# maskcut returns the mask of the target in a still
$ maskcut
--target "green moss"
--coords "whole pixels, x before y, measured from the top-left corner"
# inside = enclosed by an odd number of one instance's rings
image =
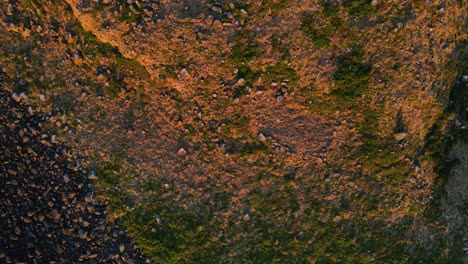
[[[339,14],[339,6],[335,1],[325,0],[323,2],[322,0],[323,12],[324,16],[328,18],[334,18],[338,16]]]
[[[264,78],[267,83],[270,83],[274,81],[279,82],[283,81],[284,80],[288,80],[288,82],[291,86],[295,86],[297,83],[299,79],[299,77],[294,69],[288,66],[286,63],[282,62],[275,63],[277,64],[267,66]]]
[[[262,3],[258,10],[259,14],[271,13],[271,15],[277,15],[287,7],[293,1],[289,0],[273,0],[269,1],[266,1],[262,2]]]
[[[245,31],[238,31],[234,37],[235,44],[231,50],[231,58],[235,63],[240,64],[244,62],[248,62],[258,55],[259,49],[255,39],[255,35],[253,32]]]
[[[307,96],[304,103],[303,103],[308,109],[314,113],[326,114],[330,114],[337,110],[338,108],[330,97],[320,97],[320,98],[316,96]]]
[[[333,35],[342,25],[341,19],[338,15],[338,10],[335,4],[331,4],[327,2],[324,5],[323,17],[319,13],[309,14],[303,14],[301,18],[301,24],[299,29],[306,34],[315,47],[319,48],[328,47],[330,44],[330,40]]]
[[[344,0],[342,4],[345,9],[346,10],[347,10],[351,17],[355,18],[359,18],[371,16],[375,11],[375,9],[371,4],[372,0]]]
[[[274,51],[279,53],[280,55],[281,53],[281,58],[282,60],[286,60],[290,58],[290,52],[288,44],[286,41],[290,37],[286,34],[278,35],[275,34],[270,38],[271,44]]]
[[[236,113],[230,119],[226,121],[222,127],[222,129],[223,133],[227,135],[231,133],[233,129],[237,130],[241,130],[239,131],[246,132],[247,127],[250,123],[250,118],[247,117],[240,114],[241,113]]]
[[[332,28],[329,26],[322,27],[322,22],[317,19],[315,15],[304,15],[301,19],[301,23],[300,30],[305,33],[308,37],[313,43],[315,47],[319,48],[328,47],[330,44],[330,38],[333,32]]]
[[[252,86],[255,81],[260,77],[261,73],[262,72],[252,70],[249,66],[243,65],[241,65],[238,69],[237,76],[236,74],[236,79],[238,79],[243,78],[248,86]]]
[[[336,60],[336,69],[333,75],[333,78],[336,88],[331,92],[342,104],[349,105],[353,103],[358,98],[365,94],[368,87],[369,77],[372,69],[372,65],[362,61],[362,54],[356,50],[352,52],[341,56]]]
[[[109,82],[109,86],[105,90],[107,94],[108,94],[110,98],[116,98],[119,93],[125,88],[125,84],[123,81],[119,80],[112,80],[112,78]]]
[[[176,78],[177,76],[177,74],[174,68],[174,67],[167,65],[165,65],[163,70],[162,77],[165,78]]]

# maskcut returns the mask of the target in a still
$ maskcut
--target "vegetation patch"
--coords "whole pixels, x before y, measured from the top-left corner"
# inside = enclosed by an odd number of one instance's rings
[[[263,1],[261,5],[260,4],[259,9],[257,12],[260,14],[271,13],[271,15],[277,15],[283,10],[290,4],[291,4],[292,0],[273,0],[269,1]]]
[[[330,44],[330,38],[333,32],[333,28],[326,25],[322,27],[322,22],[318,19],[316,15],[304,15],[301,19],[301,23],[300,30],[311,40],[315,47],[319,48],[328,47]]]
[[[349,105],[353,103],[358,98],[363,96],[367,90],[370,74],[372,69],[372,65],[363,61],[363,55],[358,51],[353,51],[353,52],[340,56],[336,62],[336,69],[333,75],[333,78],[336,88],[331,92],[342,104]]]
[[[255,57],[259,54],[259,48],[256,42],[254,33],[249,31],[238,31],[233,38],[235,44],[231,50],[231,57],[233,61],[237,64],[242,64],[242,63],[251,61]]]
[[[275,64],[267,66],[264,79],[265,79],[267,83],[270,83],[274,81],[276,82],[280,82],[284,80],[288,80],[287,81],[290,85],[295,86],[299,80],[299,77],[294,69],[290,67],[284,62],[279,62]]]
[[[241,65],[238,69],[237,76],[236,74],[236,79],[244,78],[242,79],[244,79],[247,86],[252,86],[255,81],[260,77],[261,73],[261,72],[253,70],[248,66],[244,65]]]
[[[290,57],[289,42],[288,44],[287,39],[290,37],[286,34],[276,35],[275,33],[270,39],[272,47],[274,51],[279,53],[281,57],[281,60],[288,60]]]
[[[351,17],[356,18],[368,17],[372,15],[375,11],[375,9],[372,5],[372,0],[344,0],[342,4],[345,9],[349,14]]]

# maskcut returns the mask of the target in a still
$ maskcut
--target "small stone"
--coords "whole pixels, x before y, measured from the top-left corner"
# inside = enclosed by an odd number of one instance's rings
[[[45,219],[45,215],[41,213],[41,214],[38,215],[38,219],[40,223],[41,222]]]
[[[99,82],[103,82],[102,83],[107,81],[107,76],[104,74],[99,74],[97,78]]]
[[[213,16],[209,15],[206,19],[206,24],[210,26],[213,24],[213,20],[214,20]]]
[[[214,19],[213,26],[215,28],[221,28],[222,26],[222,24],[220,20],[216,19],[215,21]]]
[[[19,239],[19,237],[18,236],[14,234],[10,234],[9,236],[10,240],[14,240],[15,241]]]
[[[249,214],[245,214],[243,217],[244,222],[245,221],[249,221],[250,219],[250,218]]]
[[[398,134],[394,134],[394,137],[396,141],[400,141],[406,138],[407,134],[405,133],[396,133]]]
[[[42,93],[40,93],[39,96],[40,101],[45,101],[46,99],[45,95]]]
[[[187,154],[187,152],[184,148],[180,148],[177,153],[179,156],[183,156]]]
[[[99,255],[95,254],[91,254],[87,257],[90,259],[93,259],[97,257]]]
[[[75,65],[76,65],[80,67],[83,65],[83,58],[75,56],[73,61]]]
[[[17,172],[11,169],[8,169],[7,172],[12,175],[15,176],[17,175]]]
[[[215,4],[212,8],[212,12],[213,11],[217,13],[222,13],[222,8],[216,5]]]
[[[262,142],[266,142],[266,137],[261,133],[258,134],[258,139]]]
[[[31,30],[27,28],[22,32],[22,36],[25,37],[25,38],[30,36],[31,34]]]
[[[87,177],[88,179],[93,180],[97,179],[99,177],[97,177],[95,172],[93,171],[89,171]]]
[[[56,209],[53,209],[51,212],[51,214],[52,218],[56,220],[60,219],[61,215]]]
[[[12,99],[16,102],[20,102],[21,101],[21,97],[19,96],[15,93],[12,94]]]
[[[20,228],[19,227],[15,227],[15,231],[14,229],[15,234],[19,236],[19,234],[20,236],[22,232]]]
[[[244,79],[242,78],[240,78],[237,82],[237,86],[241,87],[245,86],[245,82],[246,83]]]
[[[190,77],[190,75],[186,69],[184,68],[180,71],[180,76],[184,79],[188,79],[186,78]]]
[[[119,247],[119,252],[122,253],[124,252],[125,248],[125,247],[122,243]]]

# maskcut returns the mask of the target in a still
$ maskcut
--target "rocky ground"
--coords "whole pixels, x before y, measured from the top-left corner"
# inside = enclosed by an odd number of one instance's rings
[[[44,132],[42,126],[46,115],[35,112],[34,106],[22,105],[16,101],[20,99],[0,87],[0,194],[1,198],[0,209],[0,263],[74,263],[78,262],[99,263],[151,263],[136,249],[135,244],[122,229],[106,220],[105,209],[106,205],[97,201],[94,194],[92,181],[95,177],[93,173],[82,168],[76,161],[75,156],[66,145],[56,141],[55,136]]]
[[[453,113],[445,115],[451,83],[459,77],[457,47],[463,47],[468,26],[466,2],[460,1],[275,0],[269,1],[213,0],[94,0],[0,0],[0,69],[10,78],[2,84],[10,92],[8,104],[20,100],[27,116],[29,104],[36,105],[35,111],[45,113],[40,140],[64,142],[83,156],[72,155],[71,170],[78,165],[95,170],[98,177],[93,181],[94,195],[85,182],[81,188],[86,190],[81,199],[90,200],[84,210],[94,203],[107,204],[106,220],[123,227],[147,256],[161,263],[306,263],[340,262],[430,263],[461,263],[464,247],[446,230],[462,226],[448,223],[442,217],[443,208],[433,206],[439,183],[440,149]],[[55,212],[64,215],[58,206]]]

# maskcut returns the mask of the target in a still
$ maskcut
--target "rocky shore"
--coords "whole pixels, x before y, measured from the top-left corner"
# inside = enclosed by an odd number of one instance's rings
[[[105,205],[95,198],[91,181],[83,169],[79,168],[66,145],[56,142],[55,136],[47,134],[41,127],[45,116],[34,112],[33,107],[19,104],[19,98],[0,87],[0,235],[0,263],[75,263],[79,262],[96,263],[152,263],[144,257],[124,231],[113,223],[106,221]]]

